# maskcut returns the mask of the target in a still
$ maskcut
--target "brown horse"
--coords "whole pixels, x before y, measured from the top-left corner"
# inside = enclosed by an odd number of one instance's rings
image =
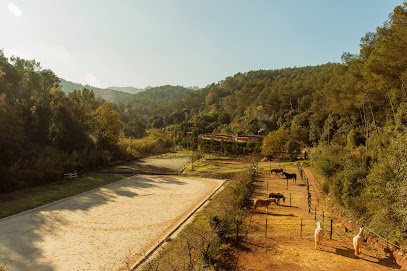
[[[268,208],[268,207],[272,202],[276,204],[277,206],[278,204],[278,200],[273,198],[268,198],[270,199],[257,199],[254,204],[255,209],[257,212],[257,208],[260,207],[264,207]]]

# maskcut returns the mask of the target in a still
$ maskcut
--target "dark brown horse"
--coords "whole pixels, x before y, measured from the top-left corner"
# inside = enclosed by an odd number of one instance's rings
[[[279,204],[280,199],[283,199],[283,202],[285,202],[285,196],[281,193],[270,193],[269,196],[269,198],[274,198],[278,200],[278,206]]]
[[[280,169],[272,169],[270,170],[270,174],[274,172],[276,174],[274,175],[280,174],[284,172],[282,168],[278,168]]]
[[[296,175],[295,173],[289,174],[291,173],[282,172],[282,176],[283,174],[284,176],[287,180],[288,181],[289,179],[293,179],[293,182],[296,183]]]

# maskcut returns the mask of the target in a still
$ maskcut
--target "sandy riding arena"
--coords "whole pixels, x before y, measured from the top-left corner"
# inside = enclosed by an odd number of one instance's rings
[[[173,176],[153,176],[137,175],[115,183],[6,218],[0,220],[0,263],[5,263],[6,270],[34,270],[49,271],[72,270],[117,270],[133,263],[155,245],[171,231],[199,205],[203,202],[222,184],[221,180],[193,178]]]

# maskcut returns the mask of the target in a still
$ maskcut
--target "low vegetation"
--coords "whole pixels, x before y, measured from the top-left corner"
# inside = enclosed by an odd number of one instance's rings
[[[374,160],[369,157],[351,149],[347,149],[340,146],[330,146],[317,149],[311,156],[315,166],[323,177],[323,191],[328,194],[336,205],[341,207],[345,213],[359,223],[367,225],[373,232],[395,243],[404,244],[407,236],[407,149],[405,145],[407,134],[402,134],[385,145]]]
[[[237,228],[241,222],[241,217],[248,203],[252,189],[251,184],[254,178],[254,171],[252,169],[242,172],[227,175],[232,177],[209,203],[204,207],[202,211],[198,212],[191,223],[187,225],[174,239],[168,240],[164,247],[159,250],[158,256],[144,265],[144,270],[178,270],[231,270],[230,257],[225,256],[229,253],[229,247],[233,245],[236,241]]]
[[[144,157],[148,155],[153,155],[160,154],[168,152],[173,145],[172,138],[166,137],[156,130],[150,130],[149,134],[145,137],[140,139],[130,138],[121,138],[118,143],[119,147],[126,153],[130,155],[135,158]]]

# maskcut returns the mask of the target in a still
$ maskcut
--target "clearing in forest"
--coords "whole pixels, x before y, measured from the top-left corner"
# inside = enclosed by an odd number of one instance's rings
[[[286,201],[279,206],[273,204],[267,209],[261,206],[257,212],[253,211],[245,217],[246,231],[246,237],[235,251],[236,264],[237,270],[288,270],[349,270],[361,271],[366,270],[373,271],[398,269],[399,267],[390,256],[386,256],[384,252],[376,250],[368,244],[363,244],[361,257],[355,257],[351,240],[352,236],[356,234],[356,230],[347,234],[344,231],[344,226],[334,217],[332,228],[332,241],[330,237],[331,215],[327,210],[324,200],[320,195],[315,177],[309,169],[305,170],[310,184],[311,200],[311,207],[309,211],[307,186],[306,182],[302,181],[297,167],[289,164],[272,164],[263,162],[259,165],[263,170],[256,182],[254,183],[255,189],[254,197],[267,197],[270,192],[279,192],[285,195]],[[314,250],[314,231],[316,227],[315,218],[323,223],[325,232],[321,245],[321,250]],[[288,187],[285,178],[270,173],[269,168],[277,168],[283,167],[284,171],[297,174],[297,184],[289,180]]]

